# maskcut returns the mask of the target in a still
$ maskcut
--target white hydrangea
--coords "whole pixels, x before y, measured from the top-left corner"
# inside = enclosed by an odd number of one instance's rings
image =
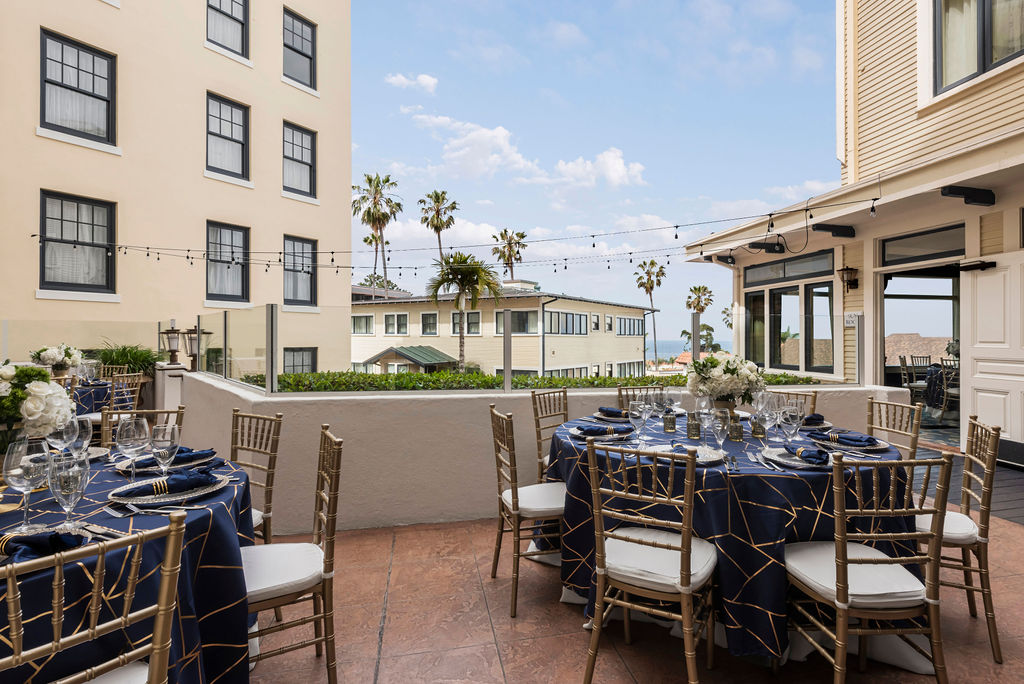
[[[0,365],[0,381],[4,381],[8,382],[14,379],[17,370],[15,366],[11,364]]]

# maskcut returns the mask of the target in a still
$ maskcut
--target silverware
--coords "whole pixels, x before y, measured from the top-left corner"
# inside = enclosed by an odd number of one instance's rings
[[[763,454],[758,454],[757,457],[759,462],[766,467],[772,470],[780,472],[785,472],[785,470],[780,466],[769,460],[765,458]]]

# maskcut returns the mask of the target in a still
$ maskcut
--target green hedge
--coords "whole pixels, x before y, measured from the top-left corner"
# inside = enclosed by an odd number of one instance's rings
[[[279,390],[283,392],[371,391],[497,389],[503,388],[503,377],[476,373],[461,374],[456,372],[377,374],[326,371],[314,373],[282,374],[278,376]],[[577,378],[526,376],[513,376],[512,381],[513,389],[576,388],[613,388],[617,385],[648,385],[681,386],[686,384],[686,375],[616,378],[600,376]],[[766,379],[770,385],[818,384],[816,379],[786,374],[768,373]],[[243,376],[242,382],[265,387],[265,377],[262,373]]]

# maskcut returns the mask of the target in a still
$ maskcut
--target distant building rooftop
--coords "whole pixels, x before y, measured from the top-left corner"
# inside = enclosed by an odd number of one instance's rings
[[[390,289],[385,293],[384,288],[371,287],[360,285],[351,285],[351,299],[353,302],[360,301],[403,299],[412,297],[412,293],[399,289]]]

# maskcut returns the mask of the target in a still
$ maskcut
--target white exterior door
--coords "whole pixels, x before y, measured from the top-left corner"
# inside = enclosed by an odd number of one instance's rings
[[[981,422],[1003,428],[1002,437],[1019,443],[1024,442],[1024,250],[985,257],[998,265],[983,271],[964,272],[961,282],[961,446],[966,443],[967,416],[976,414]]]

